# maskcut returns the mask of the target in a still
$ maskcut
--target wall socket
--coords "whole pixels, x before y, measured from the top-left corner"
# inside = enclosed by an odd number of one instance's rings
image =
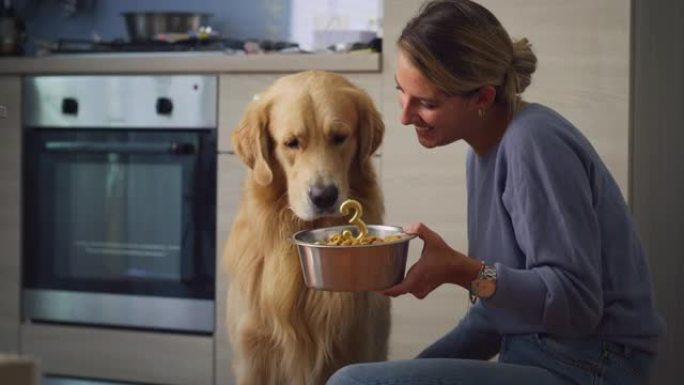
[[[7,117],[7,109],[5,105],[0,105],[0,119],[6,119]]]

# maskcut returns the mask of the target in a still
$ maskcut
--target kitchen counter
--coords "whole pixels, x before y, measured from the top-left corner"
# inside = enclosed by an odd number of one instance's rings
[[[115,53],[93,54],[65,54],[40,57],[16,57],[0,58],[0,75],[49,74],[84,74],[107,73],[112,74],[139,73],[194,73],[268,73],[291,72],[313,69],[341,72],[381,72],[381,54],[367,52],[300,54],[277,54],[231,55],[218,52],[169,52],[167,53]]]

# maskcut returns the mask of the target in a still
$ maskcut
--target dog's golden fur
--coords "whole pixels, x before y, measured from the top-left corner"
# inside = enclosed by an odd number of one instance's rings
[[[309,71],[282,77],[249,105],[232,138],[236,152],[250,169],[224,254],[229,277],[228,312],[229,333],[234,355],[233,368],[239,385],[322,385],[334,371],[348,363],[386,360],[390,320],[388,298],[369,292],[356,293],[309,290],[304,283],[296,249],[291,240],[291,235],[300,230],[344,224],[344,219],[335,214],[340,203],[349,197],[359,200],[364,208],[364,220],[368,223],[381,223],[384,209],[371,157],[381,143],[384,127],[380,116],[368,95],[340,75],[318,71]],[[340,193],[335,202],[326,212],[311,202],[311,189],[317,185],[334,185]]]

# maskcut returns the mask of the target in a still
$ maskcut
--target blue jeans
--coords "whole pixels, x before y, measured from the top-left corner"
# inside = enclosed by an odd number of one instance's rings
[[[648,385],[651,367],[654,360],[654,355],[614,343],[596,340],[559,339],[540,334],[504,336],[498,362],[481,360],[449,358],[421,358],[409,360],[356,364],[345,367],[336,372],[328,381],[327,385],[476,385],[499,384],[514,385],[519,384],[572,385]]]

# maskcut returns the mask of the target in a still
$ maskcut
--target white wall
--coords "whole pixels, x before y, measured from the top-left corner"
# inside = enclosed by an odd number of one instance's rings
[[[382,16],[382,0],[292,0],[290,31],[290,40],[299,43],[300,47],[306,50],[322,49],[314,41],[314,30],[320,30],[326,31],[333,30],[365,30],[374,31],[379,34]]]

